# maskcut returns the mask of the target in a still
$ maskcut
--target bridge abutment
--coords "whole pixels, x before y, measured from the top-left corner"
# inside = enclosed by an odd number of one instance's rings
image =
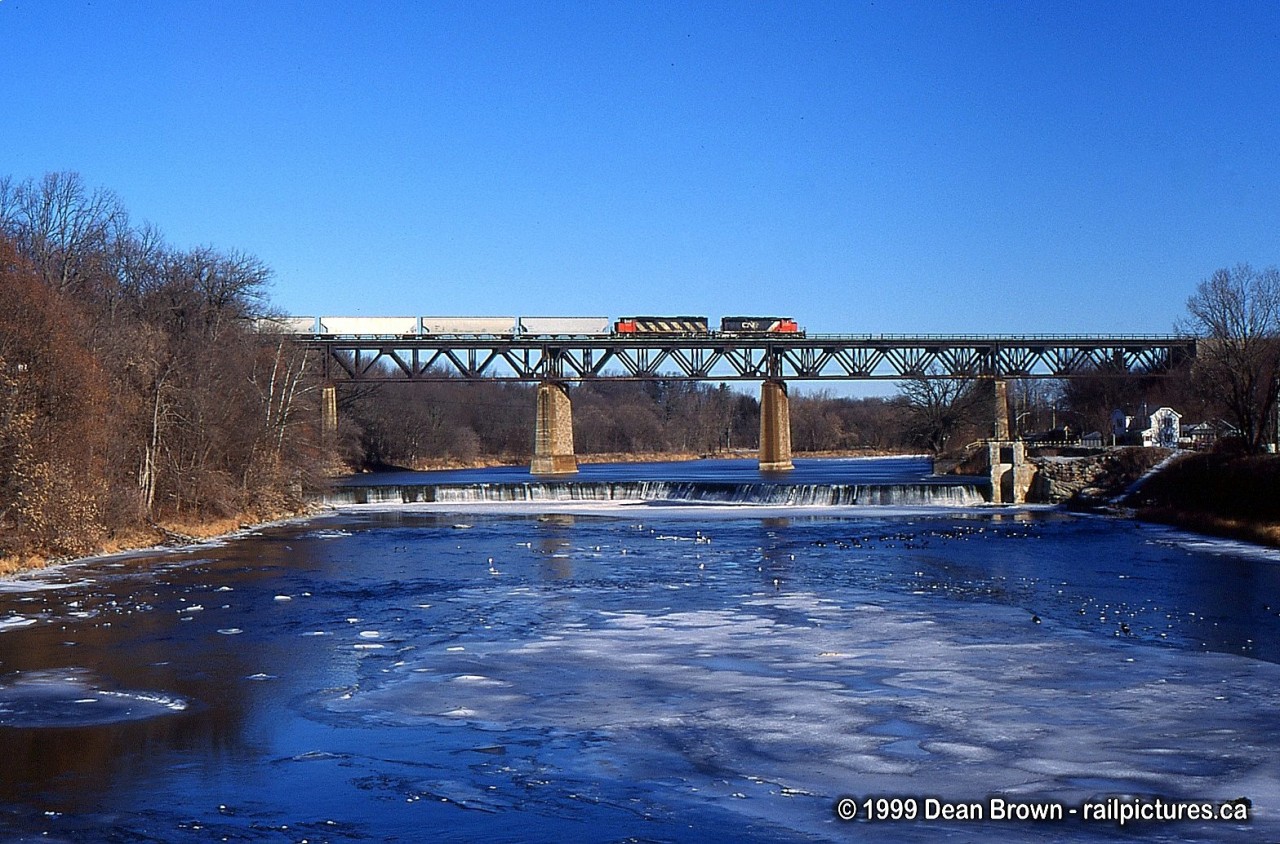
[[[789,401],[785,382],[778,380],[765,380],[761,388],[760,411],[760,438],[759,467],[761,471],[784,471],[793,469],[789,412]]]
[[[553,475],[572,474],[578,471],[574,449],[571,404],[565,384],[554,382],[541,382],[537,388],[534,448],[534,453],[531,465],[531,475]]]

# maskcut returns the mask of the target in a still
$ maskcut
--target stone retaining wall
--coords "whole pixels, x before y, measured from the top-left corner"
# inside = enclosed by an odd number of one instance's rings
[[[1168,454],[1168,449],[1153,449],[1119,448],[1092,455],[1076,457],[1032,456],[1031,463],[1037,468],[1027,500],[1041,503],[1060,503],[1069,501],[1090,502],[1099,501],[1119,494]]]

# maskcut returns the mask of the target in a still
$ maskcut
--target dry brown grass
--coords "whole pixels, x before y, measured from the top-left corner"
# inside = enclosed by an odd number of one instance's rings
[[[410,468],[417,471],[429,471],[486,468],[501,466],[516,465],[530,461],[528,457],[521,458],[497,456],[471,459],[449,458],[433,458],[420,460]]]
[[[672,452],[616,453],[594,453],[577,455],[577,459],[580,464],[624,463],[679,462],[699,459],[701,455],[689,452]]]
[[[37,556],[27,555],[0,557],[0,576],[6,576],[16,574],[20,572],[42,568],[47,564],[47,560]]]
[[[101,554],[112,554],[159,544],[163,541],[164,537],[155,530],[148,528],[131,528],[117,531],[110,537],[102,543],[97,552]]]
[[[1139,491],[1132,502],[1142,517],[1209,534],[1271,545],[1280,545],[1280,460],[1274,455],[1236,455],[1221,453],[1206,453],[1185,457],[1153,477]]]
[[[174,518],[158,522],[158,526],[164,531],[170,534],[197,539],[207,539],[235,532],[246,524],[244,517],[227,517],[229,518],[211,519]]]
[[[1237,518],[1225,517],[1203,512],[1163,508],[1144,508],[1137,511],[1137,515],[1144,520],[1157,522],[1203,534],[1239,540],[1280,548],[1280,522],[1255,522]]]

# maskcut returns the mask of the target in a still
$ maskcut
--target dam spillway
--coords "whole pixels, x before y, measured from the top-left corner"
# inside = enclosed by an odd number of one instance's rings
[[[334,505],[365,504],[500,502],[655,502],[790,506],[881,506],[972,507],[990,501],[990,485],[986,478],[932,475],[932,461],[924,457],[797,459],[795,470],[784,474],[759,472],[753,461],[716,459],[657,464],[588,464],[572,479],[554,480],[532,478],[517,466],[496,469],[390,473],[352,476],[338,483],[327,493],[326,502]]]
[[[631,481],[627,482],[560,482],[345,485],[332,490],[326,497],[327,504],[356,504],[597,501],[624,501],[812,506],[898,506],[967,507],[988,503],[981,483],[836,484],[723,483],[705,482]]]

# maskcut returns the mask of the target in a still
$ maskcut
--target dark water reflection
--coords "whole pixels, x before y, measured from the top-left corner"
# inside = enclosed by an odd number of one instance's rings
[[[759,517],[741,509],[708,510],[705,517],[646,508],[516,515],[354,510],[209,548],[74,566],[0,593],[0,839],[85,841],[850,840],[868,829],[838,824],[829,809],[839,794],[917,792],[977,798],[1010,788],[1069,799],[1100,793],[1250,796],[1262,814],[1250,829],[1182,824],[1143,828],[1143,841],[1243,841],[1280,836],[1275,755],[1280,749],[1280,564],[1274,554],[1131,523],[1045,512],[921,513],[840,517],[800,512]],[[880,827],[878,841],[970,840],[977,828],[938,823]],[[1116,829],[1067,825],[1053,830],[1058,841],[1131,840]],[[984,840],[1042,840],[1043,828],[985,828]]]
[[[793,461],[795,469],[785,472],[761,472],[756,459],[740,458],[716,458],[655,463],[580,463],[578,473],[563,478],[575,482],[621,483],[645,481],[734,483],[747,484],[769,482],[796,484],[877,484],[922,482],[932,480],[933,461],[924,455],[888,458],[798,458]],[[342,482],[352,485],[461,484],[470,483],[524,483],[535,479],[527,465],[475,469],[424,471],[393,471],[351,476]]]

